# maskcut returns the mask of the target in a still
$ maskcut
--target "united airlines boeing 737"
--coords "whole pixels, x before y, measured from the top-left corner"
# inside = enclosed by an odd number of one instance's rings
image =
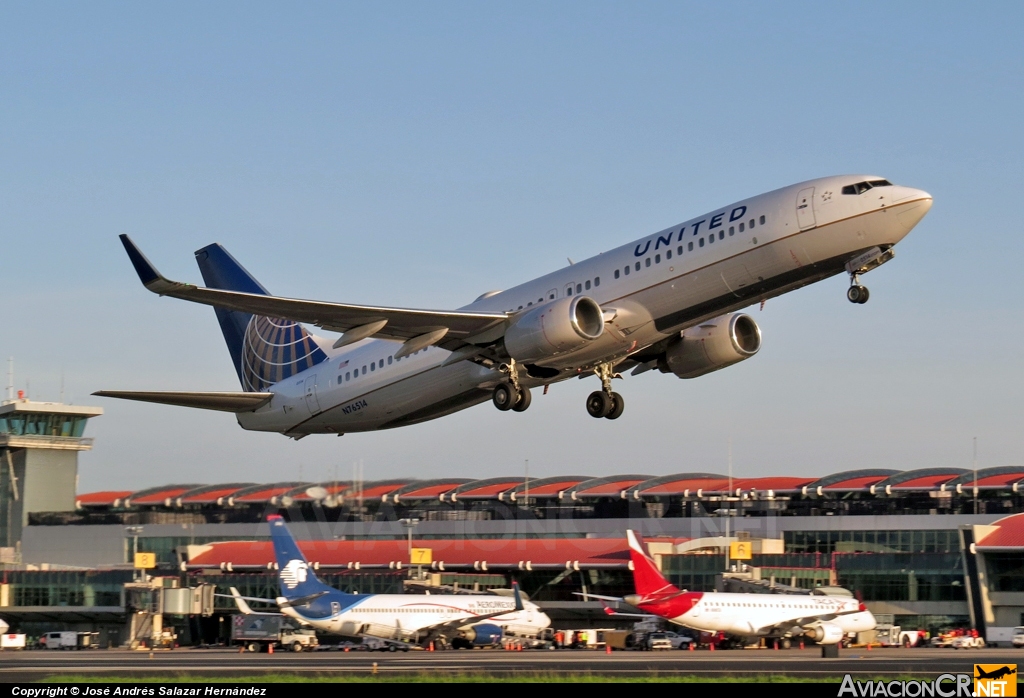
[[[894,248],[929,211],[933,198],[925,191],[894,185],[878,176],[834,176],[805,182],[729,205],[508,290],[488,292],[460,310],[422,310],[345,304],[271,296],[219,243],[198,250],[196,256],[206,288],[165,279],[125,234],[120,237],[143,284],[152,292],[214,307],[242,387],[242,392],[158,392],[100,391],[96,395],[234,412],[243,429],[278,432],[297,438],[316,433],[345,433],[398,427],[437,418],[491,399],[499,410],[525,411],[531,404],[531,389],[579,376],[597,375],[602,387],[587,398],[586,409],[592,417],[615,419],[623,414],[624,398],[612,389],[612,379],[631,368],[633,375],[654,369],[692,379],[752,357],[761,347],[761,329],[741,309],[843,272],[850,276],[847,300],[860,305],[869,299],[860,276],[893,258]],[[342,334],[335,340],[310,334],[300,322]]]

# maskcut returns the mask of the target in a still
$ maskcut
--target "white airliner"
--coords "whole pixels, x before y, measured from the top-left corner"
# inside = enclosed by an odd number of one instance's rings
[[[339,591],[321,582],[301,552],[281,516],[272,514],[268,518],[278,571],[280,594],[275,600],[241,596],[232,588],[232,595],[242,613],[254,613],[245,602],[276,603],[282,613],[315,630],[352,637],[369,637],[404,645],[412,644],[424,645],[442,640],[454,648],[493,645],[500,643],[503,637],[538,638],[550,624],[550,618],[533,603],[522,599],[517,585],[513,584],[512,597],[488,594],[472,595],[420,594],[351,594]]]
[[[707,593],[682,591],[667,581],[644,550],[636,535],[631,530],[627,532],[636,593],[620,599],[647,613],[695,630],[724,633],[745,638],[772,637],[785,639],[802,636],[824,645],[838,643],[849,633],[868,631],[875,628],[875,618],[860,601],[849,597],[809,595],[733,593]],[[610,615],[629,615],[611,612]]]
[[[612,390],[612,378],[632,367],[633,375],[654,368],[686,379],[700,376],[752,357],[761,347],[760,327],[742,308],[843,272],[850,276],[849,301],[864,304],[869,292],[859,281],[860,275],[892,259],[895,247],[931,209],[932,197],[924,191],[896,185],[873,175],[827,177],[802,183],[734,203],[511,289],[485,293],[467,307],[453,311],[419,310],[356,305],[273,297],[218,243],[195,252],[207,288],[165,279],[124,234],[120,237],[143,284],[154,293],[214,306],[243,389],[239,392],[160,392],[100,391],[96,395],[234,412],[244,429],[279,432],[297,439],[312,433],[346,433],[404,426],[443,416],[490,399],[499,410],[524,411],[531,403],[530,388],[595,373],[603,387],[587,398],[586,410],[596,418],[618,419],[625,405],[622,396]],[[299,322],[342,333],[337,340],[310,335]]]

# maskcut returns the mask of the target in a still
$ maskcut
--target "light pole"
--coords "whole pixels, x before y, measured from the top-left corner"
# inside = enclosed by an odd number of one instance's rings
[[[143,526],[139,525],[125,526],[125,534],[133,537],[132,563],[134,569],[135,561],[135,557],[138,552],[138,537],[143,531]],[[133,580],[135,580],[138,572],[133,572]]]
[[[411,570],[412,560],[412,539],[413,529],[420,523],[420,519],[416,518],[404,518],[399,520],[402,525],[407,529],[407,546],[410,568]]]

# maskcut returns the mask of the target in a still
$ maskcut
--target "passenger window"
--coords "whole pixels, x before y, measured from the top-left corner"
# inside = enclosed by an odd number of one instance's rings
[[[543,298],[539,298],[538,301],[538,303],[542,303],[544,299]]]
[[[651,265],[651,260],[650,258],[646,258],[645,261],[645,265],[646,267],[650,267]]]
[[[735,232],[735,228],[734,226],[730,226],[729,229],[729,236],[733,236]]]
[[[693,251],[693,241],[689,242],[687,247],[688,251]]]
[[[522,310],[523,308],[523,307],[521,304],[519,307],[518,305],[518,310]],[[419,352],[415,352],[413,353],[417,353]]]
[[[370,364],[370,370],[371,372],[375,371],[376,366],[376,362],[374,362]]]
[[[572,295],[572,286],[570,285],[566,287],[566,295],[567,297]]]
[[[367,366],[364,365],[361,369],[361,371],[362,375],[366,375],[367,371]]]
[[[765,224],[766,218],[763,214],[761,217],[760,215],[759,222],[762,226],[763,225]]]
[[[724,229],[723,231],[719,231],[718,236],[719,240],[723,240],[725,236],[725,234]]]
[[[555,298],[555,293],[551,293],[549,299],[552,300]]]
[[[742,221],[739,225],[739,232],[741,232],[741,233],[745,231],[745,225]]]
[[[592,281],[589,280],[585,281],[585,288],[586,290],[590,290],[591,286],[591,282]]]
[[[752,229],[755,227],[755,223],[754,219],[751,219],[749,222],[749,228]]]
[[[343,377],[340,373],[337,379],[338,384],[344,383],[343,382],[344,378]]]
[[[576,284],[576,288],[575,290],[577,294],[581,293],[582,291],[582,285],[580,284]]]
[[[384,366],[384,361],[382,358],[379,362],[379,368],[383,368]]]
[[[661,257],[660,253],[655,255],[655,263],[660,263],[661,259]]]
[[[614,272],[614,277],[615,279],[619,279],[620,277],[620,270],[616,269]]]
[[[594,282],[594,286],[597,287],[600,285],[600,277],[595,277]]]
[[[350,372],[346,372],[345,376],[345,380],[348,381],[350,380]]]
[[[533,303],[534,302],[528,302],[527,307],[532,307]]]
[[[641,267],[641,264],[638,260],[635,264],[635,269],[636,271],[640,271]]]
[[[624,269],[625,276],[630,274],[630,267],[627,265]]]
[[[708,236],[708,240],[709,244],[713,243],[715,240],[715,236],[716,235],[712,234]]]
[[[392,364],[392,356],[388,356],[387,359],[388,366]]]
[[[683,254],[683,247],[681,244],[677,249],[677,254],[678,256],[682,256]]]
[[[704,239],[703,237],[699,239],[699,247],[703,247],[704,245]]]
[[[666,251],[666,259],[671,259],[672,257],[672,252],[670,249]]]

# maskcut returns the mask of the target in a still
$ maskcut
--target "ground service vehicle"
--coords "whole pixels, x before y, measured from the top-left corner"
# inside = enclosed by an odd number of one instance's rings
[[[648,634],[645,638],[643,648],[648,651],[661,650],[669,650],[673,649],[673,644],[665,632],[654,632]]]
[[[1017,648],[1024,647],[1024,627],[1015,627],[1013,630],[1012,645]]]
[[[284,622],[284,616],[264,615],[245,615],[237,614],[232,617],[232,641],[237,644],[243,644],[251,652],[257,652],[266,647],[272,646],[285,648],[297,652],[314,649],[319,644],[314,631],[310,629],[295,628]]]
[[[876,641],[883,646],[900,647],[914,647],[919,645],[923,640],[923,632],[916,630],[903,630],[901,626],[881,624],[875,628]]]
[[[76,649],[78,646],[78,633],[74,631],[55,631],[45,633],[39,640],[40,646],[46,649]]]

